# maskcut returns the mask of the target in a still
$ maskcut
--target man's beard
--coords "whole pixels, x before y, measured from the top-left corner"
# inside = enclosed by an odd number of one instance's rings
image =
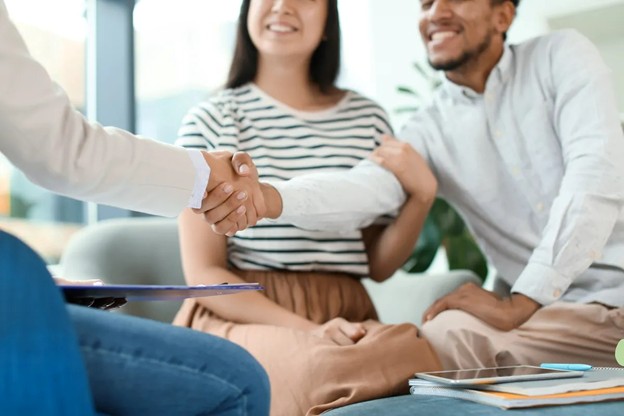
[[[458,58],[444,62],[435,63],[428,59],[428,61],[431,67],[436,70],[447,71],[451,71],[456,70],[467,64],[469,62],[477,58],[488,49],[491,43],[493,35],[493,31],[489,31],[483,41],[472,50],[464,51]]]

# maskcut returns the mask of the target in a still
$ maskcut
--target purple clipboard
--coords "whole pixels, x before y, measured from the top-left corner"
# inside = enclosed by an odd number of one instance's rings
[[[83,298],[124,298],[128,301],[146,301],[169,300],[179,300],[187,298],[215,296],[233,294],[248,291],[256,291],[265,289],[257,283],[233,284],[225,284],[215,285],[199,285],[195,286],[175,285],[102,285],[96,286],[74,285],[65,285],[59,286],[62,290],[66,298],[78,299]]]

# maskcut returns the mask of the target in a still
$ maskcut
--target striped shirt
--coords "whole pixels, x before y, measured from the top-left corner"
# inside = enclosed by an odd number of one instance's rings
[[[248,152],[256,164],[261,181],[279,182],[312,172],[336,172],[350,169],[367,156],[378,145],[381,134],[392,134],[387,116],[378,104],[352,91],[348,91],[340,102],[329,109],[313,112],[304,112],[293,109],[267,95],[252,83],[238,88],[225,90],[190,110],[183,121],[176,144],[186,147],[214,150],[241,151]],[[360,276],[368,276],[368,261],[360,231],[340,232],[303,230],[290,225],[273,223],[262,219],[256,226],[240,232],[228,239],[228,253],[230,265],[242,269],[281,269],[303,271],[325,271],[342,272]]]

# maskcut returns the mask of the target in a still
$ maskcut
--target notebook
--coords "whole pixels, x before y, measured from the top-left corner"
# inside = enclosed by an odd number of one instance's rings
[[[555,394],[575,391],[606,388],[624,386],[624,368],[595,367],[590,370],[584,372],[582,377],[571,379],[547,380],[538,380],[527,382],[513,382],[501,384],[484,385],[482,389],[492,391],[497,391],[532,396],[536,395]]]
[[[624,368],[596,368],[588,371],[582,378],[553,380],[540,380],[479,386],[479,389],[472,388],[450,387],[429,381],[415,378],[409,380],[411,394],[418,395],[440,396],[463,399],[506,409],[594,402],[624,399]],[[493,391],[495,389],[506,391]]]

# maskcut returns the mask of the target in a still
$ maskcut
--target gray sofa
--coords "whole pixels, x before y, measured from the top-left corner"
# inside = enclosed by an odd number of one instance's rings
[[[108,283],[123,284],[185,284],[180,261],[176,221],[171,219],[151,218],[129,218],[104,221],[84,228],[73,237],[64,251],[57,273],[68,279],[100,278]],[[456,271],[448,274],[432,275],[410,275],[400,272],[384,283],[377,283],[369,279],[363,281],[377,308],[382,321],[387,323],[412,322],[419,324],[423,312],[432,302],[463,283],[478,280],[471,272]],[[132,302],[120,308],[120,312],[170,323],[180,302]]]

